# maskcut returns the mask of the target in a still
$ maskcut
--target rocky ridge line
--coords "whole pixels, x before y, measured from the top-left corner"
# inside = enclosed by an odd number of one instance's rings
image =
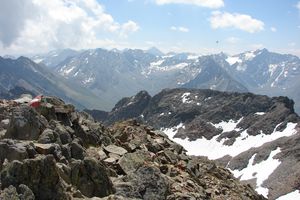
[[[36,110],[26,105],[21,105],[12,101],[0,100],[0,164],[1,186],[0,199],[86,199],[90,198],[97,199],[227,199],[265,199],[259,195],[248,185],[243,185],[227,170],[219,166],[214,162],[202,157],[195,157],[187,156],[184,149],[179,145],[169,140],[166,135],[136,121],[128,121],[117,123],[108,129],[84,112],[76,112],[73,106],[64,104],[62,100],[55,98],[48,98],[51,100]]]

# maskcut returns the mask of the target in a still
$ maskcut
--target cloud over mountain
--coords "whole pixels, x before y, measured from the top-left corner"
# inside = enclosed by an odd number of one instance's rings
[[[44,51],[53,48],[63,48],[68,47],[75,48],[85,48],[93,46],[105,45],[108,46],[114,43],[110,36],[112,34],[119,36],[126,36],[131,33],[137,31],[139,28],[138,24],[130,20],[122,24],[115,21],[112,15],[108,14],[100,4],[95,0],[78,0],[74,1],[68,0],[54,0],[50,1],[44,0],[31,0],[27,1],[15,0],[3,1],[0,4],[0,49],[2,42],[2,46],[10,49],[28,52],[27,48],[30,46],[32,50],[37,51],[37,50]]]
[[[252,33],[258,32],[264,30],[264,22],[261,21],[257,19],[252,18],[250,15],[241,14],[237,13],[230,13],[226,12],[214,11],[210,19],[211,26],[213,29],[224,28],[234,28],[242,30],[247,32]]]

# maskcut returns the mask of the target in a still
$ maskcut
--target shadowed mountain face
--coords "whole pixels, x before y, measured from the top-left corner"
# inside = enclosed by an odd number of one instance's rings
[[[103,120],[105,124],[112,124],[117,121],[124,120],[130,118],[135,118],[162,131],[175,141],[187,148],[188,154],[203,156],[207,156],[212,159],[218,159],[218,162],[232,170],[236,176],[249,183],[255,187],[258,192],[271,199],[275,199],[298,188],[298,181],[282,181],[277,178],[277,174],[283,180],[288,180],[293,176],[285,170],[291,170],[294,175],[300,172],[298,168],[294,168],[300,164],[296,151],[297,147],[295,140],[298,141],[299,134],[300,118],[294,111],[294,101],[286,97],[275,97],[271,98],[264,95],[255,95],[251,93],[238,93],[222,92],[210,90],[188,89],[166,89],[151,98],[147,92],[143,91],[129,98],[125,98],[118,102],[111,112],[107,112],[99,119]],[[133,110],[139,112],[131,112]]]
[[[95,96],[76,84],[68,82],[61,77],[56,75],[46,68],[35,63],[29,59],[24,57],[21,57],[15,60],[11,59],[5,59],[0,56],[0,67],[1,71],[0,78],[0,82],[1,96],[8,98],[15,98],[21,93],[29,93],[34,95],[36,94],[55,95],[59,96],[67,101],[72,102],[82,108],[84,104],[87,107],[94,105],[97,100]]]
[[[184,88],[190,88],[207,89],[208,84],[211,87],[208,89],[212,89],[220,91],[225,91],[246,92],[247,88],[230,76],[227,71],[218,64],[213,58],[209,56],[199,58],[197,65],[199,65],[200,66],[201,72],[193,79],[183,85]]]
[[[247,52],[226,58],[230,65],[227,69],[233,77],[245,86],[252,92],[274,96],[282,95],[283,96],[287,96],[291,98],[296,102],[295,110],[300,113],[300,96],[297,88],[299,88],[300,84],[300,59],[296,56],[291,55],[281,54],[270,52],[266,49],[260,50]]]

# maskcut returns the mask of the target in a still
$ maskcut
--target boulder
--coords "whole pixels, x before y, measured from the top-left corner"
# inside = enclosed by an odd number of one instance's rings
[[[109,145],[105,147],[104,146],[104,150],[110,153],[113,153],[119,155],[123,155],[128,152],[127,151],[127,150],[121,147],[119,147],[115,145]]]
[[[7,188],[3,189],[5,190],[0,191],[0,199],[3,200],[35,200],[35,197],[33,193],[26,185],[22,184],[20,184],[17,188],[11,185]]]
[[[30,107],[25,105],[22,105],[18,107],[15,107],[12,113],[5,137],[8,138],[23,140],[37,140],[41,134],[48,124],[46,119],[38,114],[34,109]]]
[[[144,164],[144,162],[151,159],[150,155],[148,152],[142,151],[141,150],[133,153],[128,153],[123,156],[119,161],[118,164],[125,174],[128,174],[136,170]]]
[[[3,189],[8,187],[11,185],[17,187],[21,184],[27,185],[32,191],[37,199],[70,199],[68,195],[64,186],[60,180],[59,175],[56,168],[56,163],[54,158],[51,154],[46,156],[39,156],[33,159],[26,159],[22,162],[18,161],[13,161],[9,163],[4,166],[1,172],[1,188]]]
[[[120,185],[116,189],[116,194],[131,198],[140,198],[146,200],[165,200],[170,193],[171,192],[167,178],[162,174],[161,174],[159,169],[155,167],[151,166],[143,166],[126,176],[126,180],[132,184],[128,185]],[[123,187],[127,187],[127,189],[125,188]]]
[[[71,165],[71,180],[72,184],[76,186],[80,191],[82,194],[88,197],[94,197],[92,196],[101,197],[108,196],[114,192],[112,183],[109,178],[107,170],[102,162],[96,160],[91,158],[86,157],[85,159],[81,161],[77,160],[72,162]]]
[[[13,140],[7,139],[0,141],[0,160],[1,164],[6,158],[9,161],[18,160],[22,160],[28,158],[27,147],[28,144],[23,142],[18,142]]]
[[[35,143],[34,146],[35,146],[35,150],[40,154],[46,155],[49,154],[54,154],[55,151],[57,147],[55,144],[47,144]]]
[[[92,157],[98,160],[103,160],[107,158],[107,156],[105,152],[104,152],[102,148],[91,147],[87,149],[86,152],[89,157]]]
[[[79,159],[81,160],[84,159],[84,158],[86,154],[85,150],[77,141],[73,141],[70,145],[71,155],[72,158]]]
[[[55,134],[53,130],[46,128],[39,137],[38,140],[39,143],[43,143],[44,144],[48,143],[52,143],[56,142],[57,138],[57,134]]]
[[[57,134],[59,138],[61,143],[64,144],[70,143],[72,140],[72,136],[70,135],[74,134],[74,130],[71,127],[65,126],[56,121],[51,121],[50,124],[52,130],[54,130],[55,131],[53,132]]]

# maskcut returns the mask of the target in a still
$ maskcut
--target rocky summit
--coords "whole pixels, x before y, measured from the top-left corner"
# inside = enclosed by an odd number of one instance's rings
[[[210,90],[188,89],[166,89],[152,97],[145,91],[141,91],[137,95],[120,100],[111,112],[87,111],[108,125],[133,117],[140,122],[151,126],[162,131],[172,140],[183,146],[189,155],[205,156],[216,161],[234,173],[235,177],[253,186],[257,192],[270,199],[275,199],[292,192],[299,193],[299,164],[298,147],[300,123],[300,119],[294,110],[294,101],[286,97],[270,97],[263,95],[257,95],[250,93],[222,92]]]
[[[1,186],[0,199],[8,200],[15,199],[103,199],[166,199],[170,200],[181,199],[214,199],[221,200],[225,199],[240,200],[253,199],[257,200],[265,198],[255,192],[249,184],[243,184],[236,179],[230,171],[209,160],[205,157],[197,156],[188,156],[185,149],[180,145],[168,139],[167,135],[150,127],[133,120],[129,120],[116,123],[108,128],[97,122],[88,114],[84,112],[77,112],[72,105],[67,105],[61,100],[54,97],[47,97],[48,103],[43,103],[37,108],[33,108],[28,105],[6,100],[0,100],[0,168]],[[147,96],[141,94],[141,98],[147,100]]]

